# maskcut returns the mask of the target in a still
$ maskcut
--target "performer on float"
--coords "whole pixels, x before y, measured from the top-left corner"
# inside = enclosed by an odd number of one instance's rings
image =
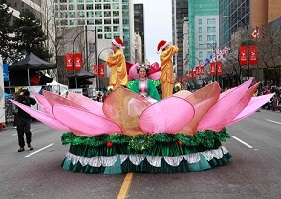
[[[130,90],[134,91],[135,92],[148,99],[149,102],[154,103],[158,101],[160,101],[160,96],[152,80],[148,79],[148,77],[149,69],[144,65],[140,65],[137,69],[137,71],[139,75],[139,79],[136,79],[132,85],[131,84]]]
[[[112,85],[114,89],[118,88],[120,86],[126,86],[128,82],[128,80],[126,68],[126,64],[125,57],[123,53],[120,49],[124,49],[125,48],[123,43],[121,39],[120,38],[116,38],[112,40],[112,47],[111,47],[114,53],[108,56],[107,60],[106,61],[107,65],[111,68],[111,73],[109,83],[109,85]]]
[[[177,53],[179,49],[178,48],[176,45],[170,45],[167,41],[163,40],[161,40],[158,45],[158,49],[157,47],[158,53],[161,51],[162,51],[160,56],[161,68],[161,74],[160,78],[162,94],[162,99],[163,99],[172,95],[173,93],[174,75],[173,71],[173,67],[172,56]]]

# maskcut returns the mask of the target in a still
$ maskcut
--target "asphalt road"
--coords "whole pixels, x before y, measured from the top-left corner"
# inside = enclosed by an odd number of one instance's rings
[[[266,198],[281,199],[281,113],[277,113],[263,110],[246,119],[228,127],[227,130],[230,135],[235,137],[229,138],[225,144],[232,157],[227,165],[213,169],[201,172],[195,172],[171,174],[148,174],[134,173],[131,186],[128,192],[127,198],[138,199],[149,198],[153,199],[162,198],[189,198],[194,199],[198,198],[219,199],[236,199],[245,198],[249,199]],[[23,199],[76,198],[113,199],[117,197],[126,174],[116,175],[86,174],[75,173],[63,170],[60,165],[65,154],[69,150],[68,146],[61,145],[60,137],[63,133],[54,130],[38,122],[32,123],[33,143],[34,150],[18,153],[16,130],[10,127],[0,132],[0,199],[12,199],[25,198]]]

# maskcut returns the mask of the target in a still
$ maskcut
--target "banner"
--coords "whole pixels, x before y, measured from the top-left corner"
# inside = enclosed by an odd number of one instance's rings
[[[199,76],[200,74],[200,67],[198,66],[195,67],[195,72],[196,76]]]
[[[81,69],[82,67],[82,54],[80,53],[75,53],[74,56],[74,62],[75,60],[74,65],[74,70],[77,71]]]
[[[189,71],[188,76],[191,80],[193,77],[193,72],[191,71]]]
[[[211,62],[210,65],[210,74],[212,75],[216,75],[216,63],[215,62]]]
[[[99,70],[100,74],[100,77],[103,78],[105,77],[104,65],[102,63],[100,66],[100,72]]]
[[[65,61],[66,71],[72,71],[73,70],[73,66],[72,63],[73,65],[73,61],[72,58],[73,60],[73,55],[71,54],[66,54],[65,57]]]
[[[222,75],[223,74],[222,67],[222,62],[217,62],[217,75]]]
[[[239,51],[239,61],[240,65],[247,65],[248,59],[248,57],[247,46],[240,46]]]
[[[257,46],[255,45],[251,46],[249,46],[250,58],[250,65],[254,65],[258,64],[258,57]]]
[[[205,70],[204,66],[200,66],[200,75],[203,76],[205,75]]]
[[[196,78],[197,77],[195,68],[194,67],[193,74],[193,78]]]
[[[98,69],[97,65],[94,65],[94,73],[95,77],[98,77]]]
[[[3,63],[3,69],[4,81],[9,81],[9,73],[8,69],[9,65],[7,63]]]

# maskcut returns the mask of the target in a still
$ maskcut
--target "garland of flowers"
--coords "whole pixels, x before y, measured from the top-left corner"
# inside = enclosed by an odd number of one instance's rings
[[[70,144],[73,146],[85,146],[98,147],[104,145],[108,147],[112,147],[114,145],[119,145],[126,144],[131,149],[136,151],[140,151],[152,149],[154,145],[164,146],[168,146],[179,147],[177,146],[189,147],[189,151],[193,148],[211,149],[216,148],[221,145],[222,140],[224,143],[229,136],[226,132],[225,127],[221,132],[212,131],[208,130],[204,132],[198,132],[193,136],[182,134],[173,134],[163,133],[151,135],[144,134],[135,136],[128,136],[121,134],[115,134],[111,135],[105,134],[98,136],[89,137],[79,136],[74,135],[72,132],[64,133],[61,138],[62,143],[63,145]]]

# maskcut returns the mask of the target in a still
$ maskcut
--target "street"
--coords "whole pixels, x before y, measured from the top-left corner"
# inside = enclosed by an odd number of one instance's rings
[[[281,154],[281,113],[261,110],[250,117],[226,128],[231,137],[224,144],[232,156],[229,162],[224,166],[201,172],[196,172],[169,174],[152,174],[134,173],[132,179],[131,185],[128,189],[127,198],[137,199],[148,198],[154,199],[161,198],[191,198],[226,199],[231,198],[236,199],[245,198],[249,199],[256,198],[281,198]],[[0,166],[1,170],[0,177],[0,198],[10,199],[24,198],[28,199],[47,198],[82,198],[113,199],[117,197],[126,174],[116,175],[86,174],[75,173],[63,170],[60,165],[66,152],[68,152],[69,146],[63,146],[60,141],[60,136],[64,133],[54,130],[39,122],[33,122],[31,125],[33,136],[33,151],[29,151],[26,147],[24,152],[18,153],[18,148],[16,130],[10,126],[0,132]]]

